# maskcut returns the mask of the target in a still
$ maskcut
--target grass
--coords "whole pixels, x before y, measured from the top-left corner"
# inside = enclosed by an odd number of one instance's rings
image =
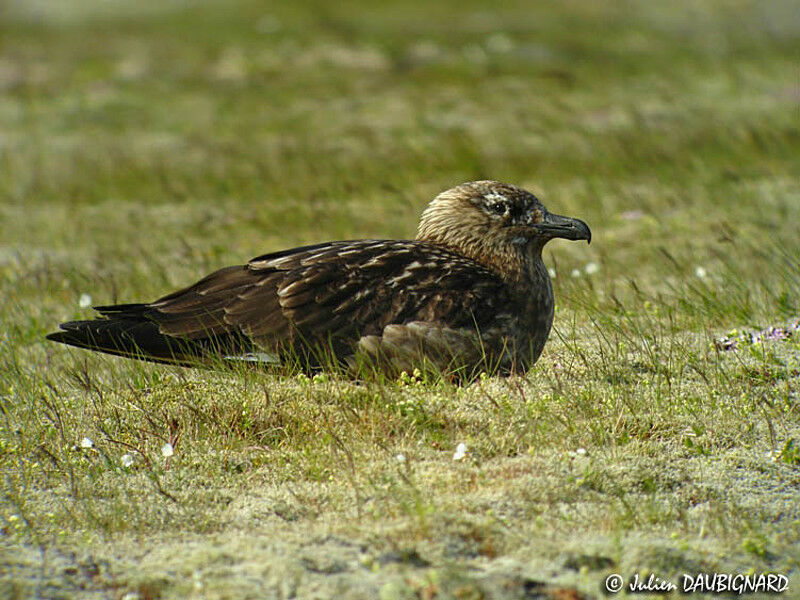
[[[482,3],[294,3],[267,8],[255,3],[72,1],[0,5],[0,472],[0,588],[4,597],[184,598],[305,597],[402,598],[557,597],[573,590],[596,598],[607,573],[653,573],[679,583],[680,573],[774,571],[789,575],[792,595],[800,588],[800,479],[799,338],[716,350],[715,337],[784,323],[800,315],[800,129],[797,122],[800,19],[791,2],[636,2],[607,6],[580,0],[559,4],[508,3],[491,11]],[[197,371],[135,363],[49,345],[42,338],[61,321],[90,315],[77,301],[85,293],[97,304],[153,299],[216,268],[280,248],[332,239],[413,236],[420,210],[436,193],[462,181],[486,177],[517,183],[537,192],[553,211],[586,219],[596,238],[591,246],[553,242],[545,254],[555,271],[556,325],[540,362],[526,378],[487,378],[463,388],[420,376],[358,384],[329,375]],[[469,454],[451,460],[462,441]]]

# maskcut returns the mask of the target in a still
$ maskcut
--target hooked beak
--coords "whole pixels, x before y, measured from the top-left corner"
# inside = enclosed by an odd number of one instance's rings
[[[538,230],[549,238],[562,238],[572,240],[587,240],[587,243],[591,243],[591,231],[587,224],[579,219],[548,213],[543,222],[533,225]]]

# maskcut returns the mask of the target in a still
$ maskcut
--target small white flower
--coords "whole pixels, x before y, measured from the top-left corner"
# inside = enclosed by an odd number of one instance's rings
[[[171,443],[166,443],[161,447],[161,452],[164,458],[168,458],[174,455],[174,449]]]
[[[202,574],[199,570],[195,570],[192,576],[193,582],[193,586],[196,591],[201,591],[204,587],[202,579]]]
[[[462,442],[458,444],[455,452],[453,456],[453,460],[456,461],[462,460],[466,455],[468,450],[466,444]]]
[[[92,440],[91,439],[87,437],[83,437],[80,443],[80,447],[84,449],[88,449],[92,448],[94,444]]]
[[[571,277],[573,278],[577,278],[581,277],[581,273],[580,270],[576,269],[573,269],[571,272]]]
[[[575,451],[576,455],[581,456],[585,456],[587,453],[586,449],[581,447],[582,448],[579,448]]]
[[[401,453],[396,455],[396,460],[400,463],[404,463],[406,462],[406,458],[404,454]]]
[[[127,453],[123,455],[122,455],[121,459],[120,459],[123,466],[124,467],[129,467],[133,465],[134,459],[132,455]]]
[[[705,268],[701,266],[697,266],[695,270],[695,275],[699,278],[703,279],[707,276],[707,272]]]
[[[597,263],[593,262],[590,262],[585,265],[584,270],[587,275],[591,275],[596,273],[599,271],[599,267]]]
[[[92,297],[88,294],[84,293],[80,295],[78,303],[81,308],[86,308],[92,306]]]
[[[557,274],[555,269],[553,268],[548,268],[548,273],[551,279],[555,279]]]

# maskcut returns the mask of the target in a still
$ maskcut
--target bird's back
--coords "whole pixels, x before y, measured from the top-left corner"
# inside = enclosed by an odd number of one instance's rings
[[[431,243],[408,240],[362,240],[324,243],[260,256],[245,265],[222,268],[192,285],[151,303],[97,307],[104,318],[63,324],[66,330],[52,335],[49,339],[113,353],[182,364],[201,358],[211,350],[230,359],[254,360],[257,356],[283,360],[291,354],[314,368],[323,362],[319,351],[329,351],[338,363],[353,364],[359,354],[381,362],[412,364],[414,355],[435,355],[455,366],[461,354],[466,362],[480,352],[495,360],[494,354],[507,352],[507,341],[500,340],[513,317],[518,300],[498,274],[470,259]],[[146,344],[136,344],[137,332]],[[116,327],[119,339],[113,339]]]

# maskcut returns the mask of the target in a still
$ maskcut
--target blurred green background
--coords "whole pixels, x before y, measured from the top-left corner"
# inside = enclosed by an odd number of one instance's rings
[[[720,239],[749,234],[796,245],[798,153],[798,12],[793,2],[698,1],[669,4],[657,2],[505,2],[494,8],[480,2],[332,3],[4,1],[1,15],[0,88],[2,230],[6,254],[17,247],[29,254],[64,249],[114,269],[125,294],[157,292],[122,263],[133,253],[170,261],[189,249],[216,266],[283,246],[335,238],[413,236],[420,208],[436,193],[467,179],[492,178],[524,185],[539,193],[553,210],[586,219],[598,233],[589,259],[610,261],[622,274],[658,278],[656,245],[703,265],[713,260]],[[579,249],[551,248],[567,262]],[[192,255],[192,273],[202,267]],[[110,286],[105,274],[95,284]]]

